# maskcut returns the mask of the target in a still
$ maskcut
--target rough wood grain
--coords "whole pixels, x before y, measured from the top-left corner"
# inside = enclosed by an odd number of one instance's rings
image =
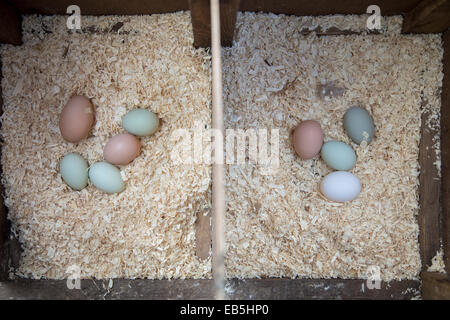
[[[450,300],[450,278],[448,275],[440,273],[423,272],[421,275],[422,281],[422,295],[423,299],[428,300]]]
[[[420,209],[418,217],[419,231],[419,242],[422,266],[422,270],[426,270],[432,263],[432,259],[440,248],[441,237],[440,230],[440,213],[441,209],[440,202],[440,180],[437,169],[435,165],[436,157],[436,153],[430,148],[433,144],[433,138],[438,132],[427,127],[426,122],[430,113],[423,113],[421,121],[421,138],[419,148],[419,162],[420,166],[419,185],[419,203]]]
[[[368,289],[365,280],[353,279],[277,279],[269,278],[265,279],[230,280],[227,286],[227,290],[230,299],[265,299],[284,300],[307,299],[410,299],[417,296],[420,292],[420,281],[416,280],[392,281],[388,283],[381,282],[381,289]]]
[[[221,0],[220,3],[220,12],[221,34],[221,45],[227,47],[232,46],[233,38],[234,37],[235,25],[237,16],[237,12],[240,4],[240,0]]]
[[[192,25],[194,37],[194,47],[210,47],[211,43],[211,26],[210,17],[209,0],[189,0],[189,5]]]
[[[444,75],[442,92],[441,117],[441,160],[442,182],[442,232],[443,236],[444,258],[447,273],[450,273],[450,29],[443,35],[444,45],[444,58],[443,62],[444,66]]]
[[[191,18],[194,36],[194,47],[209,47],[211,44],[211,30],[210,11],[209,0],[189,0],[189,5],[191,13]],[[221,39],[222,46],[231,46],[234,34],[237,13],[239,6],[240,0],[221,0],[220,5]]]
[[[9,227],[7,221],[7,216],[6,209],[4,205],[3,193],[4,193],[3,185],[0,184],[0,281],[7,279],[8,265],[8,255],[6,243],[7,239],[7,235],[9,234]],[[3,105],[2,94],[2,89],[1,85],[0,86],[0,116],[3,112],[2,109]],[[1,84],[2,76],[2,64],[0,59],[0,84]],[[2,168],[0,164],[0,176],[2,173]],[[0,160],[1,158],[1,148],[0,150]]]
[[[0,299],[136,299],[212,299],[214,286],[213,280],[128,280],[122,279],[114,280],[112,288],[108,288],[109,280],[81,280],[81,289],[67,289],[67,282],[63,280],[30,280],[20,279],[15,281],[0,282]],[[395,281],[381,284],[381,289],[368,290],[364,280],[314,279],[255,279],[241,280],[233,279],[226,283],[228,299],[238,300],[243,299],[263,299],[286,300],[309,299],[410,299],[416,297],[420,291],[420,281],[416,280]]]
[[[415,8],[406,14],[403,24],[403,33],[441,33],[450,27],[450,0],[422,0]]]
[[[21,279],[5,282],[0,282],[0,299],[44,299],[53,300],[60,299],[64,300],[71,299],[77,300],[92,299],[100,300],[107,299],[120,299],[124,300],[133,299],[154,299],[158,300],[173,299],[212,299],[213,295],[213,284],[212,280],[194,280],[190,279],[180,280],[135,280],[117,279],[112,281],[112,288],[109,288],[109,280],[81,280],[81,289],[68,289],[66,280],[32,280]]]
[[[197,218],[195,226],[196,232],[196,248],[195,250],[197,257],[203,260],[207,259],[210,255],[211,243],[211,219],[209,211],[205,216],[204,211],[197,213]]]
[[[174,12],[188,9],[188,0],[117,0],[113,1],[109,0],[79,0],[75,1],[71,0],[9,0],[21,13],[32,14],[30,13],[51,14],[66,14],[66,10],[69,5],[75,4],[80,7],[82,15],[106,15],[110,14],[127,15],[144,14],[163,13]]]
[[[312,1],[308,0],[258,0],[256,1],[242,0],[239,9],[241,11],[251,11],[256,12],[260,11],[264,12],[281,13],[293,15],[318,15],[341,14],[365,14],[368,6],[375,4],[380,7],[382,15],[395,15],[405,13],[416,7],[420,0],[380,0],[376,1],[370,0],[351,0],[341,1],[319,0]]]
[[[382,15],[394,15],[408,12],[417,6],[421,0],[378,0],[375,4],[373,0],[351,0],[341,1],[319,0],[312,1],[308,0],[242,0],[239,7],[239,11],[258,11],[299,15],[355,14],[364,14],[369,5],[376,4],[380,6]],[[75,3],[79,5],[83,14],[90,14],[94,15],[107,14],[142,14],[171,12],[188,9],[188,0],[98,0],[94,1],[88,0],[77,0]],[[68,5],[74,4],[74,0],[9,0],[9,2],[19,9],[21,13],[64,14]]]
[[[21,43],[22,32],[21,23],[21,18],[19,13],[16,8],[15,8],[5,0],[0,0],[0,43],[4,43],[16,45],[20,45]]]

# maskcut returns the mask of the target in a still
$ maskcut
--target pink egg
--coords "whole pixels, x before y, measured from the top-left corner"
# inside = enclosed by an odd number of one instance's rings
[[[127,133],[123,134],[120,134],[113,137],[109,140],[104,149],[104,159],[108,162],[112,164],[119,165],[125,165],[129,163],[135,159],[139,155],[141,146],[139,139],[133,135]]]
[[[92,103],[87,97],[81,96],[73,96],[68,102],[61,112],[59,120],[59,126],[62,137],[67,141],[74,143],[78,143],[83,139],[87,138],[94,123],[94,113]]]
[[[296,152],[301,158],[306,160],[314,157],[320,152],[323,142],[323,135],[322,130],[320,124],[316,121],[311,120],[307,120],[300,123],[295,129],[293,136],[293,142],[294,148]]]

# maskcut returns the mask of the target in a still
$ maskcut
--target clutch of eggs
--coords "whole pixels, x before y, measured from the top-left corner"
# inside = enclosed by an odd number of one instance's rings
[[[306,160],[314,158],[320,152],[323,160],[332,168],[338,171],[332,173],[326,176],[322,181],[320,185],[320,192],[329,200],[339,202],[351,201],[357,197],[361,190],[361,184],[359,179],[351,173],[345,171],[352,169],[356,162],[356,154],[352,147],[343,142],[337,141],[329,141],[323,144],[323,133],[319,122],[311,120],[307,120],[301,122],[295,129],[293,135],[293,145],[296,152],[302,159]],[[362,108],[356,107],[350,109],[345,116],[344,126],[351,139],[360,143],[364,138],[364,131],[369,135],[368,142],[373,136],[373,123],[369,114]]]

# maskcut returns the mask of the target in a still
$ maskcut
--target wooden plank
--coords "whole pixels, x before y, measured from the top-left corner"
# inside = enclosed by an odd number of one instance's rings
[[[427,127],[426,122],[430,113],[423,113],[421,120],[421,138],[419,146],[419,164],[421,168],[419,178],[419,203],[420,209],[418,217],[419,231],[419,242],[422,266],[422,270],[426,270],[432,263],[432,259],[440,248],[441,243],[440,224],[440,214],[441,210],[440,201],[440,192],[441,184],[437,169],[435,165],[436,157],[436,153],[430,149],[433,144],[433,139],[438,132]],[[427,103],[424,100],[423,104]]]
[[[353,279],[273,279],[269,278],[267,279],[260,279],[232,280],[227,283],[227,291],[230,299],[271,299],[275,300],[318,299],[359,299],[363,300],[374,299],[390,300],[391,299],[399,300],[410,299],[416,297],[420,294],[420,280],[392,281],[388,283],[382,282],[380,289],[368,289],[365,280]]]
[[[157,300],[174,299],[213,299],[213,281],[204,279],[200,280],[187,279],[183,280],[179,279],[175,280],[147,280],[141,279],[137,280],[117,279],[112,281],[112,288],[109,288],[109,280],[91,280],[84,279],[80,281],[80,289],[68,289],[66,280],[35,280],[20,279],[12,281],[0,282],[0,300],[9,299],[30,299],[61,300],[72,299],[76,300],[93,299],[98,300],[109,299],[153,299]]]
[[[22,35],[21,18],[19,13],[16,8],[11,5],[5,0],[0,0],[0,43],[4,43],[16,45],[20,45],[22,41],[21,40]]]
[[[442,101],[441,108],[441,160],[442,182],[442,232],[443,236],[444,258],[447,273],[450,273],[450,29],[443,35],[444,45],[444,54],[443,65],[444,74],[441,101]]]
[[[422,0],[415,8],[406,14],[403,24],[403,33],[442,33],[450,27],[450,0]]]
[[[203,260],[207,259],[210,255],[211,243],[211,217],[209,211],[205,216],[205,212],[197,212],[197,218],[195,226],[196,232],[196,250],[195,248],[196,255],[199,259]]]
[[[8,269],[8,255],[6,243],[7,239],[7,235],[9,234],[9,226],[7,222],[7,212],[4,203],[3,195],[4,193],[3,185],[0,183],[0,281],[7,279]],[[2,98],[2,89],[1,85],[0,86],[0,114],[2,114],[3,101]],[[2,64],[0,59],[0,84],[2,81]],[[0,164],[0,177],[2,173],[2,167]],[[1,148],[0,150],[0,160],[1,158]]]
[[[194,47],[209,47],[211,44],[211,28],[210,13],[209,0],[189,0],[189,5],[191,13],[191,18],[194,36]],[[237,14],[237,11],[239,7],[240,0],[222,0],[220,3],[221,38],[221,46],[231,46],[233,38]]]
[[[112,14],[123,15],[150,14],[174,12],[184,10],[188,10],[188,0],[117,0],[113,1],[109,0],[79,0],[75,1],[71,0],[9,0],[20,12],[28,14],[32,13],[49,14],[66,14],[66,10],[69,5],[75,4],[80,7],[82,15],[114,15]]]
[[[244,0],[240,2],[239,11],[258,11],[299,15],[355,14],[364,14],[369,5],[376,4],[380,6],[382,15],[394,15],[408,12],[417,6],[421,0],[378,0],[375,4],[373,0],[351,0],[341,1],[319,0],[312,1],[308,0],[261,0],[249,1]],[[189,9],[188,0],[117,0],[113,1],[107,0],[77,0],[76,4],[80,6],[82,14],[90,14],[94,15],[107,14],[145,14],[171,12]],[[71,0],[8,0],[23,13],[60,14],[65,14],[66,7],[75,2]]]
[[[221,42],[222,46],[228,47],[232,46],[238,9],[240,4],[240,0],[221,0],[220,3],[220,12],[221,34]]]
[[[14,281],[0,282],[0,299],[116,299],[213,299],[214,280],[195,280],[191,279],[183,280],[128,280],[124,279],[114,280],[112,288],[108,288],[109,280],[81,280],[81,290],[74,289],[68,290],[66,280],[33,280],[19,279]],[[262,299],[285,300],[310,299],[408,299],[417,297],[420,292],[420,281],[416,280],[395,281],[381,284],[381,288],[369,290],[363,280],[319,279],[251,279],[241,280],[233,279],[226,282],[227,298],[235,300],[248,299]]]
[[[194,47],[210,47],[211,43],[211,36],[210,32],[211,26],[210,17],[209,0],[189,0],[189,5],[192,25],[194,37]]]
[[[450,278],[447,274],[439,273],[424,272],[421,274],[422,282],[422,296],[424,300],[450,300]]]
[[[351,0],[341,1],[319,0],[312,1],[308,0],[264,0],[248,1],[242,0],[240,6],[239,11],[266,12],[270,12],[278,14],[282,13],[290,15],[318,15],[341,14],[365,14],[368,6],[375,4],[380,7],[382,15],[396,15],[408,12],[417,6],[420,0],[380,0],[376,1],[370,0]]]

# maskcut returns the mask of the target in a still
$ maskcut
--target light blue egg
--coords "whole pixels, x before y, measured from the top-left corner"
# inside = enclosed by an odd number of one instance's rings
[[[159,119],[152,111],[145,109],[135,109],[128,112],[122,119],[122,125],[125,130],[130,133],[139,136],[147,136],[153,134],[158,129],[159,123]]]
[[[361,191],[361,183],[358,177],[349,172],[343,171],[335,171],[326,176],[322,181],[320,185],[320,190],[323,195],[327,198],[332,201],[341,202],[345,202],[353,200],[358,196]]]
[[[321,155],[324,161],[332,168],[336,170],[342,171],[346,171],[352,169],[356,162],[356,155],[354,150],[350,146],[343,142],[337,141],[330,141],[325,143],[322,147],[321,151]]]
[[[89,178],[94,186],[103,191],[107,193],[117,193],[121,192],[124,188],[124,183],[121,176],[119,169],[113,165],[109,163],[105,162],[97,162],[92,165],[89,170]]]
[[[64,156],[60,163],[60,173],[64,182],[72,188],[76,190],[80,190],[86,187],[88,182],[88,165],[86,160],[82,158],[79,154],[73,153],[69,153]]]
[[[355,143],[359,144],[365,139],[363,133],[363,132],[367,132],[368,136],[367,143],[368,143],[373,139],[375,130],[373,120],[370,114],[364,109],[360,107],[353,107],[348,109],[344,116],[344,127],[346,131],[349,136]]]

